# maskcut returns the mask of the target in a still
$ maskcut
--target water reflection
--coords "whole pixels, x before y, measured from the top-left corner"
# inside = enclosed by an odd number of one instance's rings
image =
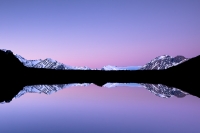
[[[187,95],[189,94],[185,92],[173,87],[169,87],[165,85],[159,84],[149,84],[139,83],[141,84],[133,83],[108,83],[104,85],[103,86],[103,87],[107,87],[108,88],[120,86],[133,87],[143,87],[150,91],[151,92],[155,95],[163,98],[169,98],[173,96],[175,96],[179,98],[182,98],[186,96]]]
[[[180,89],[175,88],[173,87],[169,87],[165,85],[159,84],[140,84],[144,87],[151,92],[157,96],[165,98],[169,98],[173,96],[175,96],[179,98],[182,98],[186,96],[187,95],[189,94],[185,92],[180,90]]]
[[[65,88],[76,86],[87,86],[91,84],[87,83],[82,83],[84,84],[78,83],[73,83],[71,84],[65,84],[49,85],[41,85],[25,86],[15,97],[15,98],[19,98],[20,97],[26,93],[42,93],[47,94],[49,95]]]
[[[107,83],[102,86],[103,87],[109,88],[118,87],[122,87],[120,86],[127,87],[138,87],[145,88],[155,95],[162,98],[169,98],[173,96],[175,96],[179,98],[182,98],[189,94],[185,92],[173,87],[169,87],[161,84],[149,84],[139,83],[141,84],[135,83]],[[39,93],[39,94],[43,93],[49,95],[63,89],[76,86],[88,86],[93,83],[74,83],[70,84],[65,84],[47,85],[39,85],[25,86],[13,99],[18,98],[27,93]],[[6,102],[1,102],[4,103]]]

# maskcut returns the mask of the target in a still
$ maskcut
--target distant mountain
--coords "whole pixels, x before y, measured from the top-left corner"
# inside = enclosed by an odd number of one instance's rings
[[[28,60],[21,56],[22,55],[14,54],[17,59],[19,59],[20,62],[24,64],[23,65],[27,67],[42,68],[56,69],[65,70],[93,70],[91,69],[90,68],[86,66],[82,67],[72,66],[66,65],[50,58],[47,58],[43,60],[42,59],[34,60]],[[141,68],[141,66],[132,66],[122,67],[107,65],[100,69],[94,69],[97,70],[137,70]],[[9,52],[8,51],[12,52],[12,51],[4,49],[0,49],[2,51],[7,52],[5,51]]]
[[[102,69],[101,67],[101,70],[137,70],[141,68],[143,66],[133,66],[121,67],[108,65],[106,67],[105,65]]]
[[[188,60],[188,58],[183,57],[185,56],[180,56],[172,57],[168,55],[162,55],[164,56],[159,56],[152,60],[150,62],[143,66],[129,66],[123,67],[107,65],[100,69],[94,69],[97,70],[158,70],[170,68],[170,67],[175,66]],[[14,55],[23,65],[27,67],[40,68],[56,69],[65,70],[93,70],[86,66],[82,67],[72,66],[66,65],[50,58],[47,58],[43,60],[42,59],[34,60],[28,60],[21,56],[17,54],[13,54],[12,51],[3,49],[0,49],[1,53],[5,55],[8,54],[11,56],[13,56]],[[1,58],[3,59],[7,59],[2,54]],[[11,61],[7,60],[3,61],[6,62],[10,62],[11,64]],[[16,62],[16,59],[15,60]]]
[[[47,58],[43,60],[42,59],[36,60],[28,60],[19,55],[15,54],[14,55],[23,65],[27,67],[42,68],[54,69],[69,70],[67,69],[74,70],[91,70],[90,68],[85,66],[83,67],[79,67],[69,66],[62,63],[57,62],[57,61],[50,58]],[[3,49],[0,49],[0,50],[9,53],[7,52],[11,52],[13,55],[12,51]]]
[[[55,69],[66,70],[91,70],[90,68],[85,66],[83,67],[77,67],[66,65],[62,63],[57,62],[57,61],[50,58],[47,58],[43,60],[39,59],[40,60],[27,60],[21,56],[16,54],[15,56],[26,66],[28,67],[41,68]]]
[[[19,55],[16,54],[15,56],[26,66],[28,67],[41,68],[57,69],[66,70],[70,70],[68,69],[75,70],[93,70],[91,69],[90,68],[85,66],[83,67],[72,66],[66,65],[62,63],[57,62],[57,61],[50,58],[47,58],[43,60],[39,59],[40,60],[28,60]],[[137,70],[141,68],[141,66],[132,66],[122,67],[107,65],[100,69],[95,69],[98,70]]]
[[[173,66],[175,66],[188,60],[188,58],[186,58],[183,56],[178,56],[174,57],[167,55],[162,55],[164,56],[159,56],[152,60],[148,63],[139,69],[142,70],[160,70],[169,68]]]
[[[28,60],[21,56],[17,54],[14,54],[17,59],[19,59],[20,62],[24,64],[23,65],[27,67],[40,68],[56,69],[65,70],[93,70],[91,69],[90,68],[86,66],[82,67],[72,66],[66,65],[50,58],[47,58],[43,60],[42,59],[34,60]],[[141,66],[132,66],[122,67],[107,65],[100,69],[94,69],[97,70],[137,70],[141,68]],[[5,52],[8,51],[12,52],[10,50],[2,49],[0,49],[1,50]]]

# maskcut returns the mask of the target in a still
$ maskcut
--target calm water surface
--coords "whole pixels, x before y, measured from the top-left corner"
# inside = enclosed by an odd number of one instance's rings
[[[0,104],[0,133],[34,133],[38,132],[47,133],[68,133],[131,133],[135,132],[140,133],[147,133],[151,132],[156,133],[175,133],[179,132],[184,133],[200,133],[200,99],[196,97],[189,95],[183,98],[172,97],[170,98],[161,98],[153,94],[144,88],[142,87],[121,87],[107,88],[91,85],[86,87],[72,87],[64,89],[50,95],[33,93],[28,93],[6,104]]]

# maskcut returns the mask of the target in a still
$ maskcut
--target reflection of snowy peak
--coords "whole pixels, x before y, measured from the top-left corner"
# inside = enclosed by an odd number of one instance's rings
[[[141,84],[135,83],[107,83],[102,86],[103,87],[109,88],[118,87],[124,87],[122,86],[129,87],[144,87],[155,95],[164,98],[169,98],[173,96],[175,96],[179,98],[186,97],[184,96],[188,95],[188,94],[176,88],[170,87],[168,87],[164,85],[159,84],[157,85],[153,84],[149,84],[139,83]],[[39,93],[39,94],[43,93],[49,95],[65,88],[73,87],[78,86],[88,86],[92,83],[73,83],[71,84],[65,84],[47,85],[39,85],[25,86],[13,99],[18,98],[27,93]],[[1,104],[7,103],[5,102],[1,102]]]
[[[141,85],[142,85],[148,90],[157,96],[164,98],[169,98],[173,96],[175,96],[179,98],[180,98],[184,97],[188,94],[176,88],[170,87],[160,84],[147,84],[141,83]]]
[[[106,66],[105,66],[100,70],[137,70],[141,68],[141,66],[133,66],[121,67],[108,65]]]
[[[181,98],[186,96],[188,94],[178,89],[172,87],[168,87],[164,85],[158,84],[159,85],[150,84],[126,83],[106,83],[106,84],[102,86],[108,88],[123,86],[128,87],[144,87],[151,92],[157,96],[164,98],[169,98],[173,96],[175,96]],[[15,98],[19,98],[20,97],[26,93],[41,93],[48,94],[48,95],[56,92],[65,88],[67,88],[77,86],[87,86],[91,84],[92,83],[73,83],[71,84],[67,84],[49,85],[39,85],[27,86],[22,89],[15,97]]]
[[[21,56],[19,55],[15,55],[24,65],[28,67],[41,68],[57,69],[63,69],[61,70],[71,69],[75,69],[86,70],[90,70],[90,68],[86,67],[75,67],[66,65],[62,63],[60,63],[55,60],[48,58],[47,58],[43,60],[39,59],[40,60],[27,60]]]
[[[71,84],[66,84],[50,85],[41,85],[25,86],[15,97],[15,98],[19,98],[20,97],[26,93],[43,93],[48,94],[48,95],[56,92],[65,88],[76,86],[87,86],[91,84],[87,83],[73,83]]]
[[[168,55],[162,55],[164,56],[159,56],[152,60],[141,68],[141,70],[155,70],[166,69],[170,67],[175,66],[187,60],[189,60],[183,56],[180,56],[172,57]]]

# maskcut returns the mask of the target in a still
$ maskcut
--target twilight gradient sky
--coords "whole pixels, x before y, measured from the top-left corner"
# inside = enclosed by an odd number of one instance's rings
[[[161,0],[103,0],[99,1],[95,0],[61,0],[59,1],[53,0],[0,0],[0,49],[11,49],[14,53],[19,54],[27,59],[44,59],[48,57],[72,66],[88,66],[92,68],[99,68],[105,65],[115,65],[119,66],[136,65],[143,65],[156,57],[165,54],[173,56],[180,55],[190,58],[200,54],[200,0],[169,0],[165,1]]]

